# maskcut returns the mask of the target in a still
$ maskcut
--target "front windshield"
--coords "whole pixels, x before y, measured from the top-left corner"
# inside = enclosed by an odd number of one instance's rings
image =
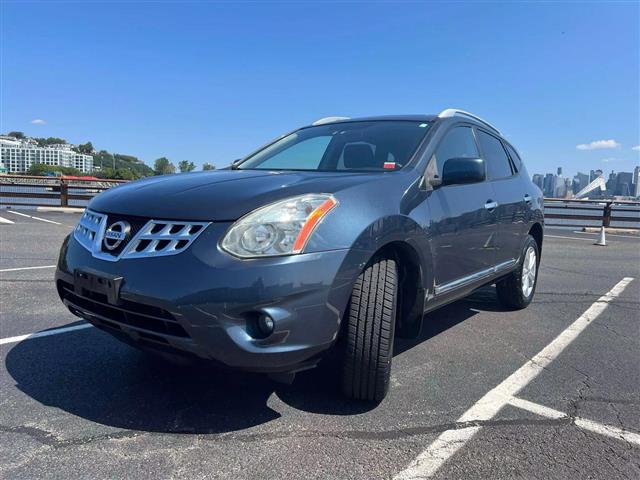
[[[430,124],[425,122],[386,120],[379,121],[344,122],[304,128],[282,138],[248,158],[236,168],[241,169],[324,171],[390,171],[399,169],[407,163],[425,135]]]

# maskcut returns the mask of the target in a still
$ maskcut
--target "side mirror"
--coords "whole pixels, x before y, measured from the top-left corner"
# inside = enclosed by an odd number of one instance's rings
[[[485,163],[483,159],[479,158],[450,158],[443,164],[442,185],[464,184],[481,182],[485,180]]]

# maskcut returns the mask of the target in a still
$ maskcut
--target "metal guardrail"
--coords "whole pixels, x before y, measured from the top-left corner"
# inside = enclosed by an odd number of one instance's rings
[[[126,182],[121,180],[102,179],[96,180],[59,177],[49,177],[14,175],[2,175],[0,179],[0,206],[35,206],[84,207],[94,196],[103,191]]]
[[[600,200],[569,199],[544,198],[545,214],[545,225],[550,226],[557,226],[578,228],[591,227],[607,227],[640,230],[640,202],[634,201],[604,199]]]
[[[102,191],[127,182],[126,181],[105,179],[93,180],[53,177],[42,177],[18,175],[2,175],[0,179],[0,206],[34,206],[85,207],[92,198]],[[602,226],[640,230],[640,202],[607,199],[596,200],[545,198],[545,225],[577,228]]]

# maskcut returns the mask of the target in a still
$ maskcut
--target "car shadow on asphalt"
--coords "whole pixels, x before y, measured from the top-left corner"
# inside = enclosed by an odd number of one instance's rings
[[[215,370],[208,365],[198,363],[179,365],[124,345],[98,329],[87,329],[68,333],[43,337],[18,343],[7,353],[6,366],[18,389],[41,404],[58,409],[89,421],[121,429],[151,432],[194,434],[212,434],[232,432],[267,423],[280,418],[274,395],[286,404],[301,411],[334,415],[350,415],[363,413],[376,408],[375,404],[350,401],[342,397],[336,382],[337,372],[329,368],[320,368],[299,374],[292,385],[282,385],[269,380],[265,375]],[[454,303],[426,316],[422,333],[417,339],[396,341],[394,355],[398,355],[425,342],[483,310],[492,311],[497,309],[494,291],[483,289],[467,299]]]

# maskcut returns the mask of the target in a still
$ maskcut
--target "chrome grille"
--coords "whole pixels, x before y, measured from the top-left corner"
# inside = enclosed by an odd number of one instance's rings
[[[111,222],[111,218],[104,214],[86,210],[74,232],[74,238],[96,258],[109,261],[116,261],[121,259],[163,256],[179,254],[188,248],[191,244],[205,229],[210,224],[206,222],[195,222],[147,220],[142,227],[133,232],[131,238],[126,240],[125,246],[111,252],[104,248],[103,241],[106,230]]]
[[[106,215],[101,214],[87,210],[85,210],[74,232],[74,236],[78,242],[84,246],[88,250],[93,251],[95,247],[95,243],[100,239],[100,243],[105,228],[106,220]]]

